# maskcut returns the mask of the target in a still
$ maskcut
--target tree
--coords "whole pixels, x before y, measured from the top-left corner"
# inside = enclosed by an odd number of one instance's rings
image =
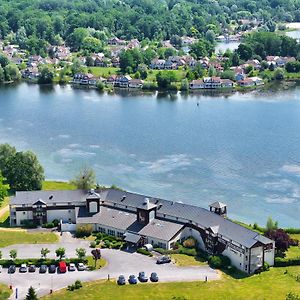
[[[30,287],[28,290],[28,292],[25,299],[28,300],[38,300],[38,298],[34,288],[31,286]]]
[[[209,31],[208,29],[205,35],[206,39],[213,44],[214,42],[215,44],[215,32],[213,30],[209,29]]]
[[[41,257],[45,259],[46,259],[47,256],[50,252],[51,251],[47,248],[42,248],[41,251]]]
[[[81,48],[91,53],[97,52],[101,51],[102,45],[100,40],[96,38],[88,36],[83,39]]]
[[[95,262],[95,268],[97,264],[97,260],[100,259],[101,259],[101,253],[100,249],[95,249],[91,251],[91,253]]]
[[[88,190],[96,186],[96,176],[94,170],[91,168],[83,167],[80,171],[71,182],[71,184],[73,184],[79,189]]]
[[[235,80],[235,73],[233,71],[229,70],[226,70],[222,72],[220,76],[222,79],[229,79],[233,81]]]
[[[19,70],[16,65],[12,64],[9,64],[4,67],[5,80],[6,79],[8,81],[16,81],[21,79],[21,75]]]
[[[57,249],[56,249],[55,253],[57,254],[55,255],[61,259],[65,254],[65,248],[61,247]]]
[[[12,249],[11,251],[10,249],[9,255],[12,260],[16,259],[17,257],[17,250],[16,249]]]
[[[273,230],[270,230],[266,232],[265,236],[275,241],[275,246],[277,254],[281,255],[282,254],[288,249],[292,242],[292,241],[287,233],[282,229],[277,229]]]
[[[25,152],[17,152],[13,155],[8,158],[6,165],[2,171],[4,176],[9,184],[12,190],[17,191],[40,190],[42,187],[42,183],[44,180],[44,169],[40,164],[35,154],[29,150]],[[0,166],[1,164],[1,153],[0,155]]]
[[[232,53],[231,62],[232,66],[238,66],[240,63],[240,58],[237,52],[235,50],[233,54]]]
[[[161,71],[157,73],[156,77],[157,83],[159,88],[168,88],[171,84],[171,83],[176,81],[177,79],[176,74],[172,71]]]
[[[274,79],[279,80],[283,80],[285,75],[284,74],[284,70],[281,68],[277,68],[274,73]]]
[[[245,44],[243,44],[243,43],[239,45],[237,50],[236,51],[240,58],[240,59],[244,60],[248,60],[252,57],[253,53],[253,51],[251,47],[249,45]]]
[[[0,205],[1,203],[4,199],[4,198],[8,196],[9,185],[5,183],[4,184],[5,180],[6,179],[2,176],[1,169],[0,172]]]
[[[43,84],[49,84],[53,83],[54,75],[53,69],[49,66],[47,65],[45,65],[41,67],[40,71],[40,75],[38,81],[38,83]]]
[[[2,68],[6,67],[9,63],[9,59],[3,54],[0,54],[0,64]]]
[[[1,83],[5,81],[5,75],[4,70],[0,65],[0,81]]]
[[[289,292],[286,297],[286,300],[300,300],[300,295],[298,295],[292,292]]]
[[[0,251],[0,259],[2,259],[2,251]]]
[[[192,54],[198,59],[202,57],[209,56],[213,53],[214,48],[212,44],[208,41],[203,39],[199,39],[198,42],[195,43],[191,45],[190,49],[190,53]]]
[[[174,47],[178,49],[182,47],[182,41],[181,37],[177,35],[173,35],[172,37],[171,35],[170,42]]]
[[[68,43],[74,51],[76,51],[80,50],[83,44],[84,39],[89,36],[89,33],[87,29],[88,28],[84,28],[80,27],[79,28],[75,28],[73,32],[69,37],[67,41]]]
[[[83,72],[83,67],[81,61],[77,58],[75,58],[72,63],[71,68],[72,75],[74,76],[75,74]]]
[[[86,254],[86,250],[83,248],[77,248],[76,250],[76,254],[78,258],[79,259],[81,260],[85,258]]]
[[[276,220],[275,223],[271,217],[269,217],[266,224],[266,230],[269,231],[278,229],[278,223]]]

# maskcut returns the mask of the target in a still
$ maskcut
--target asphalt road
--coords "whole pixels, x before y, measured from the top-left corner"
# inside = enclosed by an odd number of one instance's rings
[[[18,291],[18,299],[24,299],[29,287],[33,286],[36,290],[39,296],[45,295],[49,293],[50,289],[57,290],[65,287],[73,283],[78,279],[82,281],[90,281],[102,279],[107,279],[109,275],[112,280],[122,274],[127,278],[132,274],[137,276],[140,271],[144,271],[149,277],[151,272],[155,272],[159,275],[160,282],[181,281],[192,281],[203,280],[207,277],[208,280],[215,280],[219,279],[219,274],[214,270],[207,266],[191,267],[178,267],[172,263],[161,265],[156,265],[156,259],[135,253],[130,253],[122,251],[109,249],[101,249],[102,255],[107,262],[107,265],[101,269],[96,271],[68,272],[64,274],[39,274],[37,270],[35,273],[28,273],[20,274],[17,269],[15,274],[8,274],[7,269],[3,269],[0,275],[0,282],[13,286],[14,293],[10,299],[16,299],[16,288]],[[33,258],[40,257],[40,251],[42,247],[48,247],[51,251],[48,257],[55,257],[55,249],[61,246],[66,248],[67,257],[75,257],[75,249],[79,247],[85,247],[89,253],[90,250],[88,242],[66,237],[58,244],[16,245],[2,248],[3,258],[8,258],[10,249],[17,249],[19,258]]]

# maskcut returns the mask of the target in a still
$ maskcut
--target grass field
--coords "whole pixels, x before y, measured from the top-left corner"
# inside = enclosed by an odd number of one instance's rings
[[[0,300],[3,300],[8,299],[11,293],[11,291],[8,287],[7,285],[1,284],[0,285]]]
[[[97,269],[99,269],[105,266],[107,262],[102,258],[98,260],[97,259],[96,268]],[[88,262],[88,266],[91,267],[95,267],[95,262],[92,256],[88,256],[87,258]]]
[[[109,75],[117,74],[119,70],[119,68],[109,67],[86,67],[86,71],[90,70],[93,75],[99,77],[106,77],[104,78],[111,76]]]
[[[56,234],[49,232],[39,232],[33,233],[25,231],[27,230],[17,229],[6,229],[8,228],[2,229],[0,227],[0,247],[4,247],[15,244],[27,244],[48,243],[54,243],[58,242],[58,237]]]
[[[192,256],[190,256],[183,254],[171,254],[171,258],[174,260],[175,260],[176,265],[181,266],[192,266],[207,265],[207,262],[201,258]]]
[[[300,284],[296,280],[295,276],[300,274],[300,266],[296,267],[282,268],[273,268],[268,272],[242,279],[232,279],[225,275],[223,279],[219,281],[206,282],[186,282],[147,284],[139,284],[135,286],[125,285],[127,286],[117,286],[115,282],[100,281],[87,283],[84,284],[82,289],[72,292],[64,290],[59,291],[50,296],[45,297],[41,299],[63,300],[67,299],[78,300],[114,299],[112,300],[127,299],[162,299],[203,300],[207,299],[211,300],[215,300],[219,299],[224,300],[252,300],[277,299],[284,300],[290,291],[300,295]],[[289,272],[285,273],[286,269]]]
[[[68,182],[50,181],[44,181],[42,187],[43,190],[72,190],[76,189],[76,187]]]

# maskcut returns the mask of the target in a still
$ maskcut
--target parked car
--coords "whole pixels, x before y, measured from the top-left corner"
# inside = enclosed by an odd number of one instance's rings
[[[171,263],[169,262],[171,262],[171,258],[168,256],[160,256],[157,260],[157,264]]]
[[[76,269],[75,264],[74,263],[70,263],[68,267],[68,271],[75,271]]]
[[[10,265],[8,269],[8,273],[11,274],[15,273],[16,269],[16,266],[14,265]]]
[[[84,271],[85,269],[85,265],[82,263],[78,263],[77,266],[77,270],[80,271]]]
[[[117,281],[118,285],[125,285],[126,283],[126,281],[124,275],[121,275],[119,276]]]
[[[135,275],[130,275],[129,278],[128,282],[131,284],[137,284],[137,279]]]
[[[19,272],[22,273],[26,273],[27,272],[27,268],[26,264],[21,264],[20,269],[19,267]]]
[[[34,265],[29,265],[28,270],[28,271],[32,273],[36,271],[36,266]]]
[[[39,269],[39,273],[46,273],[47,271],[47,266],[45,265],[41,265]]]
[[[150,281],[153,282],[158,282],[159,279],[157,273],[153,272],[152,272],[150,277]]]
[[[139,272],[139,274],[138,278],[140,282],[147,282],[148,281],[148,277],[146,276],[145,272]]]
[[[55,273],[56,271],[56,266],[54,265],[50,265],[48,269],[48,272],[51,273]]]
[[[67,266],[65,261],[60,261],[59,264],[58,269],[60,273],[66,273],[67,269]]]

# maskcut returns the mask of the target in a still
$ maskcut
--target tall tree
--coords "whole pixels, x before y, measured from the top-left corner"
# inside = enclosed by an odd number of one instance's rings
[[[71,182],[73,184],[79,189],[88,190],[95,187],[96,185],[96,176],[94,170],[91,168],[85,167],[80,170],[80,171]]]
[[[28,290],[28,292],[25,299],[28,300],[38,300],[38,298],[34,288],[31,286]]]
[[[9,185],[5,183],[5,179],[2,175],[0,170],[0,205],[1,203],[4,199],[4,198],[8,196]]]

